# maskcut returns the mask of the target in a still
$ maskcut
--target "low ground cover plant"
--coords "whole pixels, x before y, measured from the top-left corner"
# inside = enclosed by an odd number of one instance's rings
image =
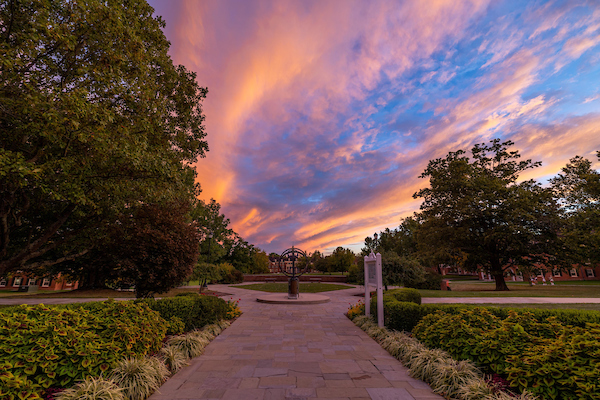
[[[456,314],[440,312],[426,316],[413,330],[413,334],[426,345],[444,350],[457,359],[471,360],[486,372],[499,374],[507,379],[511,387],[521,391],[526,389],[545,399],[576,399],[595,400],[600,399],[600,323],[588,323],[585,328],[563,324],[555,316],[539,323],[533,314],[513,311],[509,311],[509,316],[503,319],[492,314],[488,310],[475,308],[471,310],[463,310]]]
[[[51,392],[56,388],[68,388],[81,381],[75,389],[92,391],[111,386],[89,379],[109,375],[122,360],[145,360],[150,353],[162,355],[148,359],[155,371],[162,371],[163,375],[174,372],[187,362],[187,352],[178,356],[159,353],[168,329],[178,334],[182,333],[185,326],[183,321],[175,314],[167,322],[145,302],[110,301],[57,306],[25,305],[0,311],[0,335],[3,339],[0,345],[0,399],[23,399],[32,400],[41,399],[44,393]],[[215,324],[217,316],[224,318],[233,307],[221,299],[196,296],[191,301],[192,309],[208,323],[193,325],[208,330],[191,332],[196,337],[202,336],[204,346],[228,324]],[[101,389],[106,396],[119,396],[110,390]],[[157,300],[154,304],[161,304],[162,300]],[[234,303],[235,311],[240,311]]]

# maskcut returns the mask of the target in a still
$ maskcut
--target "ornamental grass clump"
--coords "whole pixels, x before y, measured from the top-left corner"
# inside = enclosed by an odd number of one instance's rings
[[[108,380],[101,377],[96,378],[92,377],[88,377],[84,380],[76,384],[71,388],[63,391],[56,395],[55,400],[125,400],[123,389],[118,387],[116,383],[112,380]]]
[[[455,398],[460,388],[464,386],[466,382],[477,378],[481,375],[480,372],[472,362],[465,360],[458,362],[452,359],[450,359],[444,362],[440,362],[435,366],[433,374],[431,378],[430,384],[434,392],[443,395],[448,398]]]
[[[160,355],[164,363],[171,373],[174,374],[182,368],[188,364],[188,358],[184,352],[180,348],[170,345],[165,345],[160,351]]]
[[[465,381],[464,384],[457,391],[457,397],[462,400],[485,400],[489,398],[494,395],[493,390],[483,378],[478,377]]]
[[[431,383],[437,368],[438,364],[448,364],[453,359],[444,351],[436,349],[425,349],[420,350],[414,357],[413,356],[407,366],[410,368],[410,374],[413,378],[422,380],[426,382]]]
[[[204,337],[195,333],[188,333],[190,334],[176,336],[169,339],[168,344],[175,347],[179,349],[184,353],[186,357],[191,359],[200,355],[203,353],[204,349],[209,342],[209,340]]]
[[[116,364],[111,373],[111,378],[122,388],[125,395],[129,400],[144,400],[157,390],[167,377],[166,375],[161,375],[156,365],[155,361],[148,358],[129,358],[121,361]]]

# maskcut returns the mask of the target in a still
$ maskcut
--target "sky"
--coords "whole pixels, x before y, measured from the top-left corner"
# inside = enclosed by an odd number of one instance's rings
[[[197,73],[197,82],[210,91],[203,105],[209,152],[196,164],[203,199],[216,199],[231,222],[231,227],[248,241],[269,252],[279,253],[293,245],[309,252],[317,250],[328,253],[339,245],[359,251],[366,237],[387,227],[398,227],[400,220],[418,210],[420,202],[411,196],[429,183],[419,177],[429,160],[497,138],[513,141],[523,158],[544,163],[521,177],[547,182],[576,154],[597,162],[596,151],[600,149],[600,1],[564,1],[440,0],[416,1],[288,0],[149,0],[156,13],[164,18],[173,61]]]

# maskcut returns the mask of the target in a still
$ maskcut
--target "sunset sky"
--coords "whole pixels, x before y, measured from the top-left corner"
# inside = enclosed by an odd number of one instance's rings
[[[387,227],[397,227],[401,218],[412,214],[420,205],[411,195],[429,182],[418,178],[429,160],[494,138],[511,139],[524,158],[543,161],[543,165],[523,177],[546,181],[577,154],[596,161],[595,151],[600,149],[600,1],[533,1],[437,0],[419,1],[279,0],[263,1],[155,0],[149,2],[164,19],[174,62],[196,72],[199,84],[210,89],[204,107],[210,152],[197,164],[203,199],[215,198],[239,235],[266,251],[279,253],[293,245],[307,251],[321,250],[327,253],[338,245],[360,250],[365,237]]]

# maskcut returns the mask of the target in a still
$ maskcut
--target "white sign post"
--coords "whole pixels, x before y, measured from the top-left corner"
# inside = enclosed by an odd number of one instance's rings
[[[383,304],[383,295],[382,272],[382,259],[381,254],[370,252],[372,253],[364,258],[365,290],[365,312],[366,316],[370,316],[370,287],[375,285],[377,294],[377,305],[378,327],[384,327]]]

